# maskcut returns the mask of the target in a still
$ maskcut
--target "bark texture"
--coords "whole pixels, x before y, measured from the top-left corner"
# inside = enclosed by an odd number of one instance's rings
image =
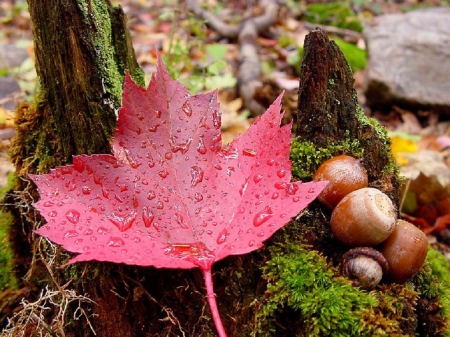
[[[299,88],[298,113],[296,133],[300,140],[312,142],[317,148],[328,148],[333,145],[355,140],[361,145],[363,163],[368,172],[371,186],[379,188],[390,196],[397,205],[398,203],[398,185],[397,176],[393,170],[386,170],[393,160],[390,150],[390,143],[382,128],[378,126],[376,122],[366,118],[358,104],[356,92],[353,86],[354,82],[352,71],[339,47],[333,41],[329,41],[325,32],[320,29],[314,29],[306,36]]]
[[[17,189],[8,193],[4,201],[5,208],[13,214],[15,219],[10,228],[10,238],[14,255],[15,273],[24,289],[31,289],[29,299],[38,299],[40,290],[46,285],[61,290],[60,301],[68,296],[61,285],[70,282],[79,294],[93,294],[94,300],[101,304],[106,301],[106,306],[96,305],[87,316],[93,314],[102,336],[117,336],[117,324],[129,331],[127,317],[119,314],[113,322],[106,320],[102,310],[113,314],[123,308],[123,301],[110,290],[114,287],[97,274],[100,269],[87,269],[82,265],[62,270],[57,267],[65,263],[65,256],[58,249],[54,257],[54,265],[50,266],[46,261],[51,251],[32,231],[41,224],[40,216],[31,205],[39,199],[36,190],[28,178],[27,174],[44,173],[53,167],[70,163],[73,154],[111,153],[110,143],[116,123],[116,113],[121,104],[122,85],[124,72],[128,70],[137,83],[143,84],[143,74],[136,61],[123,11],[120,7],[113,7],[108,0],[42,0],[40,1],[27,1],[32,22],[37,71],[40,87],[34,102],[30,104],[23,104],[17,109],[16,126],[17,132],[11,148],[11,158],[16,167]],[[85,321],[77,326],[77,320],[70,321],[78,307],[69,305],[64,315],[69,321],[65,327],[58,326],[62,321],[51,320],[49,325],[29,322],[18,329],[39,331],[39,327],[45,331],[66,331],[64,336],[85,336],[93,333]],[[113,269],[106,266],[107,274]],[[128,336],[123,331],[120,336]]]

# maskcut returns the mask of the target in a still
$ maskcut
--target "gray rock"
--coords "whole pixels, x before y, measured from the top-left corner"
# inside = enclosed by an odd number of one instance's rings
[[[381,106],[396,105],[407,108],[418,109],[431,109],[443,113],[450,113],[450,7],[439,7],[439,8],[423,9],[402,14],[391,14],[379,16],[369,25],[365,27],[364,32],[368,49],[369,58],[364,85],[364,91],[369,106]]]
[[[27,51],[23,48],[18,48],[15,44],[11,43],[5,44],[0,44],[0,69],[8,69],[16,67],[22,64],[22,63],[28,56]]]
[[[0,77],[0,106],[8,110],[14,110],[16,106],[15,97],[21,93],[21,89],[20,87],[14,78],[7,76],[5,77]]]

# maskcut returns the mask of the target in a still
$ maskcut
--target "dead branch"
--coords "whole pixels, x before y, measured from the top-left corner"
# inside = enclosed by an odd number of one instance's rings
[[[239,25],[231,25],[226,23],[210,12],[202,8],[196,0],[187,0],[187,8],[198,17],[205,20],[207,25],[221,36],[227,38],[237,38],[239,45],[239,60],[238,79],[237,83],[239,95],[243,98],[245,108],[249,110],[252,115],[258,115],[264,112],[265,108],[253,98],[256,87],[261,86],[261,72],[258,54],[258,48],[257,37],[259,33],[269,28],[275,20],[278,12],[279,6],[275,0],[261,0],[258,5],[266,9],[262,15],[255,17],[251,17],[249,9],[243,14],[243,19]]]

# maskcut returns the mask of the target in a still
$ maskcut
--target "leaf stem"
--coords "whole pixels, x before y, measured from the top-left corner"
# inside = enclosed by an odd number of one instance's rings
[[[218,332],[219,337],[226,337],[227,335],[223,326],[218,309],[216,299],[213,288],[213,284],[212,277],[211,268],[202,270],[206,286],[207,296],[210,309],[216,328]]]

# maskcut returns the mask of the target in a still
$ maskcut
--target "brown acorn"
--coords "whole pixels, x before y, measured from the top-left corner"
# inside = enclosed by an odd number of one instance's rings
[[[395,227],[397,219],[397,213],[395,207],[389,197],[377,189],[373,188],[363,188],[352,192],[344,197],[335,208],[332,213],[330,221],[331,230],[339,241],[349,246],[375,246],[386,240],[393,231]]]
[[[402,220],[398,220],[397,225],[392,233],[380,247],[380,251],[384,256],[388,262],[389,266],[389,271],[387,275],[387,280],[397,283],[405,283],[418,272],[426,259],[428,247],[428,241],[426,235],[418,228],[409,222]]]
[[[342,199],[345,196],[351,192],[368,186],[368,177],[366,169],[362,165],[361,161],[350,156],[346,155],[339,155],[328,160],[322,163],[314,175],[313,180],[318,181],[329,181],[328,184],[318,197],[318,200],[325,204],[328,208],[333,209]]]

